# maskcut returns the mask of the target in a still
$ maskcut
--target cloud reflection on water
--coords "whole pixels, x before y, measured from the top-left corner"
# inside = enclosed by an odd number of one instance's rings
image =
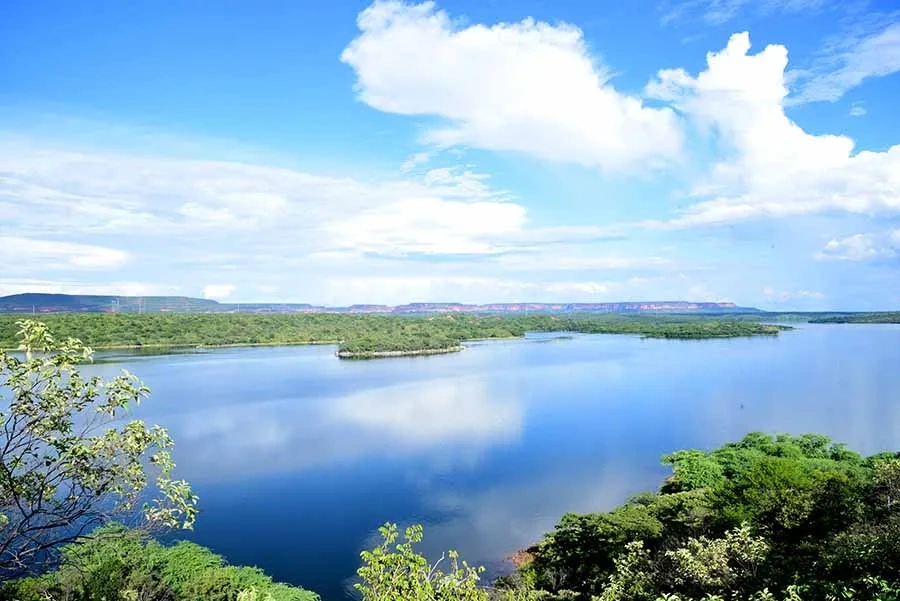
[[[521,404],[508,391],[492,390],[486,379],[474,377],[432,380],[372,389],[330,399],[315,400],[294,398],[211,407],[178,415],[178,422],[168,425],[177,443],[177,457],[181,476],[195,480],[214,479],[221,481],[239,477],[264,475],[286,471],[296,471],[364,458],[393,457],[451,447],[457,452],[477,450],[495,442],[514,440],[522,430],[523,412]]]

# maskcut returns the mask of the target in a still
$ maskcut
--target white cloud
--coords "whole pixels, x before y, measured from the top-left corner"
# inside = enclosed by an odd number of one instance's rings
[[[231,284],[208,284],[203,287],[203,297],[209,299],[224,299],[230,297],[236,289],[236,286]]]
[[[554,294],[559,294],[564,296],[577,294],[580,295],[604,295],[610,293],[610,285],[591,281],[585,282],[571,282],[553,283],[546,286],[547,291]]]
[[[733,35],[724,50],[707,55],[707,68],[695,77],[680,69],[659,71],[658,79],[648,86],[648,94],[667,100],[680,108],[695,126],[717,132],[730,158],[715,165],[706,179],[697,183],[690,195],[710,198],[687,207],[683,215],[665,224],[668,228],[727,223],[761,217],[779,217],[830,211],[872,214],[900,211],[900,145],[883,152],[862,151],[854,154],[854,141],[844,135],[810,135],[785,115],[783,105],[787,91],[784,73],[787,62],[787,49],[773,44],[756,54],[749,54],[750,40],[747,32]]]
[[[402,179],[368,181],[317,175],[287,169],[239,163],[64,150],[35,141],[19,147],[0,138],[0,212],[8,229],[42,236],[63,228],[74,237],[118,236],[125,245],[142,238],[158,250],[160,237],[184,238],[173,245],[188,246],[176,255],[183,261],[211,263],[230,257],[226,263],[241,262],[250,252],[272,258],[347,251],[398,256],[413,254],[490,254],[566,242],[585,242],[622,237],[622,233],[592,226],[529,227],[526,209],[506,191],[491,188],[488,176],[466,167],[439,167]],[[121,265],[127,255],[115,250],[89,246],[57,246],[53,254],[79,268]],[[243,253],[222,253],[221,248],[234,249],[239,244]]]
[[[71,242],[35,239],[18,236],[0,236],[0,260],[7,274],[14,271],[28,273],[38,270],[42,271],[53,270],[59,271],[74,270],[107,270],[119,268],[128,261],[129,255],[121,250]]]
[[[778,290],[771,287],[766,287],[763,291],[764,296],[771,301],[782,303],[800,300],[800,301],[819,300],[825,298],[824,294],[818,291],[808,290],[794,290],[790,291],[782,290]]]
[[[503,250],[491,240],[521,231],[525,221],[525,209],[518,204],[491,202],[464,202],[445,200],[438,198],[410,198],[330,224],[325,229],[331,234],[336,245],[359,250],[379,252],[386,254],[424,253],[441,254],[482,254]]]
[[[866,115],[868,113],[863,102],[857,101],[852,104],[848,112],[849,115],[853,117],[861,117]]]
[[[646,107],[639,98],[621,94],[609,83],[610,75],[590,54],[580,29],[566,24],[553,25],[528,19],[517,23],[461,27],[444,11],[437,10],[432,2],[409,4],[397,1],[377,1],[357,17],[361,33],[344,51],[341,58],[357,72],[359,98],[374,108],[388,113],[441,117],[448,123],[428,131],[423,140],[439,146],[468,145],[492,150],[518,151],[542,158],[613,170],[672,162],[681,148],[681,128],[671,110]]]
[[[293,254],[325,250],[330,246],[373,252],[403,252],[479,252],[492,235],[527,235],[524,207],[511,202],[509,194],[490,188],[486,176],[464,169],[444,167],[427,171],[421,177],[371,182],[315,175],[287,169],[236,163],[69,151],[34,142],[29,146],[0,141],[0,213],[8,229],[42,236],[63,228],[74,236],[123,236],[131,243],[138,236],[150,238],[191,234],[187,239],[217,240],[231,248],[241,240],[290,243]],[[107,248],[31,241],[28,252],[51,256],[75,267],[110,267],[123,263],[127,255]],[[23,245],[3,244],[7,256],[15,250]],[[424,240],[418,226],[432,241]]]
[[[408,158],[401,166],[401,172],[406,173],[411,171],[420,165],[430,161],[433,153],[428,151],[423,151],[421,152],[415,153]]]
[[[675,268],[675,262],[670,259],[662,257],[593,256],[564,256],[520,254],[518,255],[506,255],[495,258],[494,263],[506,269],[532,271],[545,269],[552,270],[580,271],[585,270],[646,270],[663,271]]]
[[[120,282],[97,284],[88,284],[76,281],[58,281],[38,279],[18,278],[0,278],[0,296],[12,295],[26,292],[35,293],[89,295],[137,296],[172,295],[181,292],[178,287],[152,283],[134,282]]]
[[[900,229],[879,234],[872,233],[856,234],[839,240],[835,239],[830,240],[820,252],[814,257],[821,260],[858,261],[885,259],[891,259],[900,257]]]
[[[792,103],[820,101],[835,101],[841,98],[846,91],[861,84],[867,79],[886,76],[900,71],[900,23],[894,22],[878,30],[860,35],[851,35],[837,43],[828,45],[822,59],[810,69],[797,72],[795,76],[798,92],[789,99]]]
[[[28,244],[2,244],[0,253],[18,253],[13,265],[29,267],[4,275],[54,282],[48,272],[117,266],[123,253],[104,246],[35,243],[64,228],[69,237],[79,240],[100,240],[130,251],[123,256],[148,279],[196,282],[182,293],[221,298],[257,299],[260,293],[282,300],[336,305],[357,302],[407,303],[414,300],[476,302],[546,300],[590,300],[619,289],[600,270],[666,270],[672,263],[659,257],[631,257],[615,244],[624,237],[624,230],[583,224],[541,227],[531,222],[528,210],[509,193],[491,186],[488,177],[469,166],[432,168],[417,175],[365,181],[252,164],[136,155],[97,150],[70,150],[39,140],[13,141],[0,135],[0,237],[5,230],[27,233]],[[112,290],[116,283],[93,282],[97,289]],[[304,272],[301,285],[289,273]],[[68,285],[66,291],[85,288]]]
[[[720,25],[734,19],[747,8],[751,8],[764,14],[779,13],[794,13],[820,10],[828,0],[675,0],[663,4],[663,24],[691,18],[698,18],[710,25]]]

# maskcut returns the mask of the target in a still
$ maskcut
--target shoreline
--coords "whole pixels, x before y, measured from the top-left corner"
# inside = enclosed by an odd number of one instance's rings
[[[339,340],[328,340],[326,341],[271,342],[263,342],[196,344],[192,343],[184,344],[167,344],[161,343],[130,345],[103,345],[99,346],[87,345],[93,351],[132,350],[151,349],[187,349],[191,350],[248,347],[274,347],[309,346],[338,345],[343,342]],[[19,352],[20,348],[0,348],[0,352]]]
[[[278,347],[339,345],[344,342],[340,340],[317,340],[311,341],[245,342],[223,343],[193,343],[177,344],[155,343],[146,344],[88,345],[93,351],[137,350],[148,349],[183,349],[194,350],[251,347]],[[455,353],[465,349],[464,344],[470,342],[483,342],[511,340],[523,340],[527,336],[504,336],[500,337],[475,338],[463,340],[461,345],[442,349],[424,349],[405,351],[368,351],[364,352],[338,351],[334,354],[339,358],[350,359],[383,358],[413,356],[423,356]],[[571,332],[546,340],[566,340],[574,338],[573,334],[602,335],[636,335],[646,339],[679,340],[704,340],[733,338],[778,336],[780,332],[797,329],[790,326],[774,325],[779,331],[738,334],[705,334],[697,336],[667,336],[663,334],[631,332]],[[0,352],[19,352],[19,348],[0,348]]]

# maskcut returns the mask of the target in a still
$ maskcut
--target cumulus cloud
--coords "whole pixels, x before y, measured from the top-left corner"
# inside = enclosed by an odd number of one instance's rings
[[[707,68],[694,77],[682,69],[662,70],[647,89],[648,94],[673,103],[699,128],[715,131],[725,146],[727,159],[715,164],[707,177],[693,188],[690,196],[700,201],[688,206],[681,216],[663,225],[669,227],[681,227],[727,223],[761,217],[780,217],[830,211],[839,211],[862,214],[897,213],[900,209],[900,145],[883,152],[864,151],[855,153],[853,140],[844,135],[810,135],[785,115],[787,49],[772,44],[756,54],[750,54],[750,36],[745,32],[731,36],[724,50],[707,55]]]
[[[410,252],[442,254],[480,254],[501,251],[502,247],[491,240],[521,231],[525,221],[524,207],[511,203],[475,202],[470,203],[431,198],[410,198],[350,217],[345,220],[329,224],[327,228],[337,245],[360,250],[404,253]]]
[[[866,115],[867,113],[864,103],[857,101],[852,104],[848,112],[849,115],[853,117],[861,117]]]
[[[383,112],[438,117],[446,122],[427,131],[423,141],[440,146],[466,145],[492,150],[521,152],[537,157],[612,170],[666,163],[678,155],[682,141],[679,120],[669,108],[649,108],[638,98],[618,92],[610,82],[610,73],[590,54],[580,29],[568,24],[553,25],[528,19],[509,24],[459,26],[446,12],[437,9],[432,2],[413,4],[389,0],[378,0],[358,16],[359,36],[344,50],[341,59],[356,71],[358,95],[363,102]]]
[[[209,299],[224,299],[230,297],[236,289],[236,286],[231,284],[208,284],[203,287],[203,297]]]
[[[884,259],[892,259],[900,257],[900,228],[889,232],[881,233],[862,233],[839,239],[831,239],[822,250],[814,256],[819,260],[862,261]]]

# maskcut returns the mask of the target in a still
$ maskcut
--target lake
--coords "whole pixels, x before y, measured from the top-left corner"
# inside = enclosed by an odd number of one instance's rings
[[[338,361],[332,347],[247,348],[162,356],[105,355],[118,360],[91,368],[108,376],[125,367],[146,381],[153,394],[139,412],[143,419],[167,426],[175,439],[179,476],[190,480],[201,500],[196,530],[185,536],[224,555],[231,563],[257,565],[275,578],[319,592],[325,601],[349,598],[360,551],[375,542],[376,528],[387,521],[425,524],[424,550],[438,557],[442,549],[455,548],[470,562],[485,564],[494,575],[508,568],[504,558],[548,532],[565,511],[608,510],[636,492],[655,489],[667,474],[658,457],[681,448],[710,448],[753,431],[827,434],[864,453],[900,448],[900,325],[802,325],[777,337],[695,341],[647,340],[629,336],[578,336],[566,341],[542,335],[519,341],[473,343],[456,355],[363,361]]]

